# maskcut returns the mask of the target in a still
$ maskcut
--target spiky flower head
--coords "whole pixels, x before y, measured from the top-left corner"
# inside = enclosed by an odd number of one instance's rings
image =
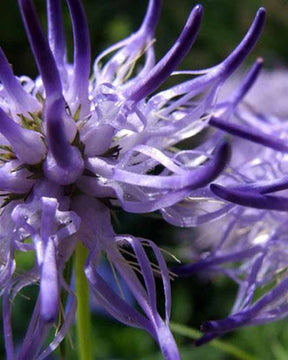
[[[190,211],[196,222],[199,216],[193,214],[195,203],[190,203],[189,196],[199,197],[198,190],[206,186],[222,172],[229,158],[229,146],[218,137],[213,137],[196,149],[179,151],[175,146],[181,141],[196,135],[207,126],[210,112],[216,107],[216,91],[241,63],[257,41],[264,23],[265,11],[260,9],[246,36],[234,51],[221,64],[206,70],[189,73],[199,76],[158,93],[154,93],[171,74],[190,49],[197,35],[202,15],[202,8],[199,4],[193,8],[179,37],[161,61],[155,62],[153,37],[160,10],[160,0],[150,0],[144,21],[137,32],[104,51],[97,57],[90,74],[90,43],[87,22],[80,0],[67,0],[74,35],[74,56],[72,64],[67,62],[65,41],[61,11],[61,1],[47,0],[48,38],[44,35],[31,0],[18,0],[25,27],[40,75],[34,82],[27,77],[15,77],[3,51],[0,52],[0,116],[1,150],[0,187],[3,198],[1,219],[1,267],[0,282],[4,308],[4,329],[7,359],[12,359],[14,352],[11,321],[12,300],[22,288],[36,282],[40,283],[39,296],[17,359],[44,359],[59,345],[71,325],[76,305],[75,296],[64,271],[80,240],[89,252],[84,270],[92,290],[99,301],[113,317],[128,325],[146,329],[158,343],[166,359],[175,360],[180,357],[169,327],[169,320],[171,303],[169,273],[161,252],[152,241],[127,235],[116,235],[111,224],[110,213],[115,206],[134,213],[144,213],[160,210],[167,221],[176,224],[186,224],[185,211]],[[116,273],[124,280],[139,306],[138,310],[113,289],[97,270],[101,255],[106,256]],[[35,265],[27,274],[15,273],[14,251],[35,253]],[[158,313],[154,271],[161,276],[165,297],[165,320]],[[58,328],[48,348],[42,349],[43,343],[58,317]],[[157,264],[152,266],[146,251],[149,247]],[[67,293],[67,304],[60,304],[61,290]],[[137,61],[140,57],[144,58],[140,66]]]
[[[233,153],[229,168],[217,179],[217,183],[210,185],[210,201],[220,202],[226,213],[213,224],[213,234],[207,229],[199,229],[198,249],[194,254],[194,263],[180,268],[176,271],[185,276],[201,272],[209,274],[224,273],[236,282],[239,288],[231,313],[226,319],[204,322],[202,329],[206,333],[197,343],[202,344],[239,327],[266,323],[284,318],[288,316],[287,237],[288,186],[287,169],[287,107],[284,98],[280,96],[273,102],[273,95],[277,93],[274,88],[285,87],[283,79],[287,73],[281,69],[274,72],[264,72],[241,105],[234,106],[234,116],[227,119],[218,111],[210,118],[210,124],[218,129],[234,136],[231,140]],[[236,94],[255,81],[258,76],[262,60],[258,60]],[[271,90],[269,103],[266,95]],[[234,103],[235,96],[227,102]],[[259,89],[264,87],[266,89],[263,94]],[[275,102],[282,105],[274,108]],[[214,209],[209,208],[212,217]],[[281,73],[282,83],[278,81]]]

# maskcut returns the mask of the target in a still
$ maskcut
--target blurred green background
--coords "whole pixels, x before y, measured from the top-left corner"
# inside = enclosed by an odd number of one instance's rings
[[[266,26],[261,39],[246,62],[246,67],[259,56],[264,57],[266,67],[286,66],[288,61],[288,0],[202,0],[205,10],[203,22],[198,38],[192,50],[181,66],[182,69],[195,69],[209,67],[224,59],[237,44],[248,28],[259,6],[265,6],[268,13]],[[221,344],[217,349],[211,345],[200,348],[194,348],[192,339],[175,333],[184,360],[197,359],[203,360],[236,359],[286,360],[288,356],[288,324],[286,320],[274,324],[244,329],[224,337],[223,343],[234,345],[239,351],[238,356],[227,353]],[[236,285],[224,278],[206,279],[194,277],[190,279],[179,279],[173,282],[173,302],[172,321],[198,329],[203,321],[222,317],[229,313],[236,291]],[[91,37],[93,58],[107,46],[121,39],[137,29],[145,12],[147,1],[141,0],[83,0],[88,17]],[[94,312],[93,317],[93,333],[95,359],[128,359],[155,360],[161,357],[153,340],[142,331],[128,328]],[[0,42],[16,74],[23,74],[34,77],[37,73],[22,24],[16,0],[0,1]],[[118,232],[129,233],[152,239],[158,244],[181,256],[186,245],[193,241],[193,232],[177,231],[168,225],[164,226],[163,221],[157,216],[132,216],[119,213],[115,226]],[[173,43],[184,24],[190,10],[196,3],[189,0],[164,0],[162,15],[156,34],[157,39],[156,46],[158,59],[166,52]],[[36,286],[28,290],[16,300],[13,321],[15,325],[15,334],[18,339],[22,338],[33,307],[33,298],[38,290]],[[72,44],[71,25],[65,8],[65,17],[70,59],[72,52]],[[41,19],[45,25],[45,0],[35,0]],[[78,359],[69,344],[67,359]],[[75,338],[75,329],[71,329],[70,339],[75,351],[76,345]],[[31,259],[22,257],[19,261],[23,267],[28,266]],[[3,346],[0,342],[0,360],[5,358]],[[56,353],[50,359],[58,359],[60,355]],[[179,248],[179,238],[183,239]]]
[[[221,60],[232,50],[244,34],[252,20],[257,9],[261,6],[267,7],[267,23],[261,39],[250,58],[250,62],[257,56],[264,56],[267,66],[286,64],[288,60],[288,48],[287,44],[288,30],[288,0],[202,0],[205,11],[202,26],[197,40],[190,54],[185,61],[182,67],[198,68],[212,65]],[[88,16],[92,47],[93,58],[107,46],[126,36],[137,29],[145,12],[147,0],[84,0],[83,2]],[[1,1],[0,22],[0,35],[1,45],[14,67],[17,74],[36,74],[36,69],[23,28],[16,0],[11,1]],[[179,0],[176,5],[175,0],[163,0],[163,9],[161,19],[157,28],[156,35],[157,40],[156,47],[159,56],[169,49],[184,24],[189,12],[196,2],[189,0]],[[45,25],[45,0],[35,0],[39,13]],[[71,40],[71,27],[67,11],[65,17],[68,40]],[[71,41],[69,41],[70,55],[72,47]]]

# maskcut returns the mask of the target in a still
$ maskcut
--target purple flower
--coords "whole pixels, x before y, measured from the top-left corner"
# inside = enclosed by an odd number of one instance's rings
[[[256,84],[253,89],[254,97],[249,95],[246,101],[233,107],[233,117],[226,118],[227,109],[220,109],[210,120],[211,125],[236,137],[232,138],[232,157],[228,169],[217,179],[217,183],[210,186],[211,195],[210,200],[220,201],[223,207],[231,206],[220,220],[213,223],[213,231],[203,227],[198,229],[199,236],[197,249],[194,253],[194,260],[192,264],[180,267],[176,272],[185,276],[198,272],[204,272],[209,274],[224,273],[236,282],[239,287],[235,302],[230,314],[226,319],[204,322],[202,329],[206,334],[198,341],[199,345],[240,327],[265,323],[288,317],[287,239],[288,182],[287,173],[287,129],[284,109],[276,115],[267,111],[262,113],[263,97]],[[259,72],[260,61],[252,69],[233,97],[227,102],[235,105],[235,100],[244,88],[248,89],[255,80]],[[264,74],[258,85],[271,90],[271,97],[275,96],[271,79],[278,78],[278,71],[274,74]],[[273,107],[270,99],[271,111]]]
[[[179,37],[161,61],[155,62],[153,43],[154,32],[160,11],[160,0],[150,0],[146,16],[138,31],[101,53],[96,59],[90,75],[90,43],[87,22],[80,0],[67,0],[74,35],[74,56],[72,65],[67,62],[65,41],[60,1],[47,0],[48,38],[44,35],[31,0],[18,0],[25,27],[40,75],[34,82],[27,77],[15,77],[3,52],[0,52],[0,118],[1,148],[0,188],[3,196],[1,226],[1,265],[0,282],[3,298],[4,330],[7,359],[12,359],[14,355],[11,321],[12,301],[23,287],[39,282],[40,288],[34,311],[17,359],[44,359],[60,344],[72,323],[76,305],[76,298],[64,273],[79,240],[88,249],[89,255],[84,270],[91,288],[100,304],[114,317],[125,324],[147,330],[158,343],[165,359],[176,360],[180,357],[169,327],[171,303],[169,273],[160,249],[150,240],[115,233],[111,224],[110,211],[116,206],[133,213],[144,213],[160,210],[167,221],[177,225],[188,221],[202,222],[207,220],[194,212],[191,200],[223,171],[229,159],[229,146],[218,136],[213,136],[196,149],[179,151],[175,146],[181,141],[196,135],[208,126],[209,113],[218,109],[216,93],[225,80],[236,70],[256,43],[264,24],[265,11],[260,8],[248,32],[236,49],[221,64],[190,75],[200,75],[159,93],[154,93],[181,62],[195,41],[202,17],[202,8],[199,4],[193,8]],[[122,278],[139,306],[138,311],[99,274],[98,267],[102,255],[107,257],[116,274]],[[15,273],[14,251],[35,252],[35,265],[29,272],[22,275]],[[154,272],[161,276],[165,297],[165,320],[159,316]],[[57,320],[62,319],[49,346],[43,350],[43,343]],[[61,312],[61,292],[65,291],[68,297],[65,313]],[[156,264],[151,264],[146,248],[154,256]],[[145,60],[141,67],[136,63],[142,55]],[[186,220],[185,210],[192,214]],[[221,112],[227,105],[221,104]]]

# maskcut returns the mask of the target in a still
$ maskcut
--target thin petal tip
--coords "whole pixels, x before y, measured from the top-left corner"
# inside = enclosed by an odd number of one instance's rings
[[[204,10],[203,6],[201,4],[197,4],[193,9],[194,11],[199,13],[199,15],[203,15],[202,14]]]
[[[266,9],[264,7],[260,7],[257,12],[257,15],[260,16],[265,16],[266,14]]]
[[[266,9],[264,7],[260,7],[257,12],[256,14],[255,21],[259,22],[260,23],[264,24],[266,17]]]
[[[191,16],[193,13],[193,17],[194,16],[196,21],[201,22],[204,10],[203,6],[200,4],[196,4],[198,5],[194,6],[191,12]]]
[[[216,195],[222,198],[223,194],[222,193],[224,189],[221,185],[215,184],[211,184],[210,186],[210,190]]]

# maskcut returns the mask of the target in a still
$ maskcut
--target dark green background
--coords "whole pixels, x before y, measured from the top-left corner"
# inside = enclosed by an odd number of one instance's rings
[[[288,34],[288,0],[283,0],[205,0],[201,2],[205,9],[203,23],[196,44],[184,63],[185,67],[197,68],[209,66],[224,58],[238,42],[244,34],[252,20],[259,6],[265,6],[268,14],[266,26],[259,44],[250,57],[250,61],[257,56],[263,56],[268,66],[288,63],[288,48],[287,44]],[[83,2],[88,16],[91,38],[93,58],[107,46],[135,31],[140,24],[146,7],[146,1],[128,0],[84,0]],[[6,1],[1,1],[0,10],[0,42],[14,67],[17,74],[36,74],[36,70],[19,14],[16,0]],[[167,51],[181,30],[190,10],[196,3],[188,0],[179,0],[176,5],[176,0],[164,0],[162,15],[156,34],[157,40],[156,48],[159,56]],[[39,13],[45,25],[45,0],[35,0]],[[68,38],[71,39],[71,29],[68,14],[66,10],[65,19]],[[71,53],[72,46],[70,40],[69,47]]]

